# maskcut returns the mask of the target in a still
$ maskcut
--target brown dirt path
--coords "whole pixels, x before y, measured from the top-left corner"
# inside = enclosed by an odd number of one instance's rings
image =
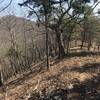
[[[68,88],[72,85],[78,82],[80,82],[80,83],[90,79],[98,75],[96,74],[100,73],[100,55],[93,56],[79,57],[76,56],[76,57],[62,59],[61,61],[53,62],[51,62],[51,65],[49,70],[47,71],[45,70],[40,72],[36,74],[32,73],[27,75],[23,77],[25,78],[20,78],[20,82],[19,80],[15,80],[15,81],[11,83],[6,86],[6,92],[2,93],[1,91],[0,96],[0,100],[29,100],[27,99],[30,95],[30,94],[33,90],[36,91],[40,91],[40,92],[45,89],[46,92],[49,91],[55,90],[56,89],[68,87]]]

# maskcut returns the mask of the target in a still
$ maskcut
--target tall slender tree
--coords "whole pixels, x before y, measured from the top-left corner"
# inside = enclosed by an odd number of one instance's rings
[[[68,19],[73,20],[74,18],[76,22],[79,23],[84,19],[84,16],[83,19],[81,17],[87,14],[91,12],[90,10],[86,12],[84,12],[85,10],[86,3],[90,3],[92,1],[90,0],[26,0],[25,2],[21,3],[18,4],[21,6],[28,7],[30,9],[29,14],[29,16],[32,16],[34,13],[37,17],[37,19],[43,26],[44,24],[46,36],[46,47],[47,63],[47,67],[49,66],[48,55],[49,57],[48,53],[49,55],[48,50],[49,52],[48,47],[48,28],[53,29],[51,30],[55,30],[56,35],[58,44],[59,54],[58,52],[58,57],[61,58],[64,56],[65,56],[65,52],[64,47],[62,43],[62,35],[63,29],[62,24],[64,19],[67,14],[68,18]],[[95,6],[93,5],[92,11],[100,2],[98,0],[94,0],[94,4],[97,3],[96,4]],[[49,18],[56,19],[56,23],[55,20],[49,20]],[[66,22],[69,23],[69,22],[70,21]]]

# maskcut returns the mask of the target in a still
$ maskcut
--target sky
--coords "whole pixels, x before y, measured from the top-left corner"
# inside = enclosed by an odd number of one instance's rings
[[[10,15],[9,14],[15,15],[20,17],[23,17],[23,16],[26,17],[27,16],[27,13],[26,13],[27,12],[27,9],[22,8],[17,4],[23,2],[23,0],[13,0],[12,4],[4,11],[3,12],[0,12],[0,16]],[[0,0],[0,10],[3,8],[10,2],[10,0]],[[97,9],[99,9],[100,8],[100,4],[96,7],[95,12],[97,12]],[[99,0],[100,1],[100,0]],[[3,2],[2,1],[3,1]],[[1,2],[2,2],[2,3]]]
[[[26,10],[22,8],[17,4],[20,3],[24,0],[13,0],[11,4],[7,9],[0,13],[0,16],[3,16],[11,14],[11,15],[15,15],[21,17],[25,16],[25,12]],[[9,4],[10,0],[4,0],[4,2],[1,1],[3,0],[0,0],[0,2],[3,2],[1,3],[0,4],[0,10],[5,7],[5,6]]]

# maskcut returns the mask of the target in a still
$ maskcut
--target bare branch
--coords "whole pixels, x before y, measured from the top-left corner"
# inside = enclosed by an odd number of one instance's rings
[[[0,0],[0,3],[2,3],[6,0],[2,0],[1,2]]]
[[[1,12],[8,8],[11,4],[13,0],[10,0],[9,4],[2,9],[0,11]]]

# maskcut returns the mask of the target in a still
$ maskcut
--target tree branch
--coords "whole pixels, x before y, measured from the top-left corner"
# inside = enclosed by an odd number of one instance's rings
[[[11,4],[13,0],[10,0],[9,4],[2,9],[0,11],[1,12],[8,8]]]

